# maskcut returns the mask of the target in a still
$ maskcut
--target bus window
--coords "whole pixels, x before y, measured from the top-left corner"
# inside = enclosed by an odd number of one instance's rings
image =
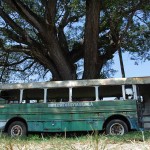
[[[44,101],[44,90],[42,89],[27,89],[23,90],[23,102],[21,103],[43,103]]]
[[[72,93],[73,98],[72,96],[73,101],[94,101],[95,99],[95,87],[79,87],[71,89],[73,90],[73,95]]]
[[[16,103],[14,104],[19,103],[20,90],[15,90],[11,89],[13,90],[6,90],[1,92],[1,94],[2,98],[6,99],[8,102],[9,103]]]
[[[54,88],[52,89],[47,89],[47,102],[68,102],[69,100],[69,89],[67,88]]]
[[[100,86],[99,89],[99,94],[100,100],[106,100],[104,101],[115,100],[121,100],[122,94],[122,89],[121,85],[102,85],[104,86]]]
[[[6,102],[6,100],[5,99],[1,97],[1,89],[0,91],[0,104],[5,104]]]
[[[32,104],[35,103],[39,103],[40,100],[22,100],[23,105],[24,104],[28,103]],[[42,102],[43,102],[43,101],[42,100]]]
[[[129,99],[133,99],[133,89],[131,88],[126,88],[125,90],[126,94],[126,98]]]
[[[137,95],[138,97],[137,93],[137,89],[136,85],[122,85],[123,95],[124,99],[133,99],[137,100]]]
[[[119,100],[121,99],[117,97],[103,97],[102,101],[103,100],[106,101]]]

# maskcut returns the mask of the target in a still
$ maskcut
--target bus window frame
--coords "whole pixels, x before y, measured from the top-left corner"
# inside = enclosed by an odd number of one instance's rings
[[[83,88],[86,87],[90,87],[94,88],[94,92],[93,94],[95,95],[93,95],[95,98],[96,99],[92,101],[98,101],[102,100],[100,99],[101,95],[100,97],[100,91],[99,91],[101,87],[101,84],[100,86],[96,85],[97,86],[82,86]],[[55,88],[44,87],[42,88],[37,88],[38,89],[44,90],[44,94],[42,98],[43,99],[43,103],[47,103],[48,101],[48,89],[53,89]],[[69,100],[66,102],[71,102],[75,101],[73,99],[73,90],[74,88],[78,88],[78,87],[61,87],[59,88],[64,88],[69,89],[69,92],[67,96],[70,96],[67,99]],[[138,98],[137,91],[137,85],[133,84],[130,84],[131,88],[132,86],[133,94],[133,99],[137,99]],[[25,89],[18,89],[20,93],[20,96],[18,101],[20,102],[18,103],[22,103],[24,99],[23,98],[24,94],[24,90],[27,90]],[[126,97],[126,88],[125,86],[127,85],[121,85],[122,89],[122,94],[123,100],[124,100],[128,99]],[[31,89],[31,90],[34,89],[36,88],[32,88]],[[80,89],[81,86],[79,86]],[[57,89],[56,87],[55,89]],[[3,91],[2,89],[1,91]]]

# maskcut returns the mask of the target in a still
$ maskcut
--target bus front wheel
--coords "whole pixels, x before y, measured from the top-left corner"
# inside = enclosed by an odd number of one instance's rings
[[[115,120],[111,120],[106,126],[106,134],[113,135],[123,135],[128,132],[128,128],[127,124],[123,121],[118,119],[113,119]]]
[[[11,123],[8,128],[8,135],[10,135],[12,137],[21,137],[26,136],[27,132],[27,130],[26,126],[23,122],[19,121],[15,121]]]

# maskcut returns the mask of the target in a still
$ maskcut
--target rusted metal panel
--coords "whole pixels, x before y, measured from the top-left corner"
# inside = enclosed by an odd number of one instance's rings
[[[49,132],[57,132],[61,131],[62,133],[66,128],[66,131],[82,131],[97,130],[101,130],[105,120],[111,116],[114,115],[120,115],[124,116],[129,119],[133,119],[137,122],[136,101],[134,100],[127,100],[125,101],[106,101],[78,102],[62,102],[58,103],[36,104],[6,104],[5,103],[4,108],[0,108],[0,123],[3,119],[3,121],[8,121],[13,118],[18,117],[22,118],[27,122],[28,130],[28,131]],[[1,126],[2,128],[2,123]]]

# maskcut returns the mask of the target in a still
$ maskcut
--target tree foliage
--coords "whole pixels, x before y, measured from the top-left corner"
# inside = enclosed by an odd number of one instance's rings
[[[87,79],[99,78],[102,73],[102,68],[112,59],[114,54],[120,46],[125,51],[129,51],[133,54],[133,59],[150,59],[149,48],[149,9],[150,11],[148,0],[105,0],[107,1],[97,0],[50,0],[1,0],[0,13],[0,69],[1,73],[0,75],[1,79],[8,79],[13,73],[18,76],[26,78],[31,75],[39,75],[45,77],[50,71],[54,80],[60,80],[77,79],[78,62],[82,59],[84,68],[82,78]]]

